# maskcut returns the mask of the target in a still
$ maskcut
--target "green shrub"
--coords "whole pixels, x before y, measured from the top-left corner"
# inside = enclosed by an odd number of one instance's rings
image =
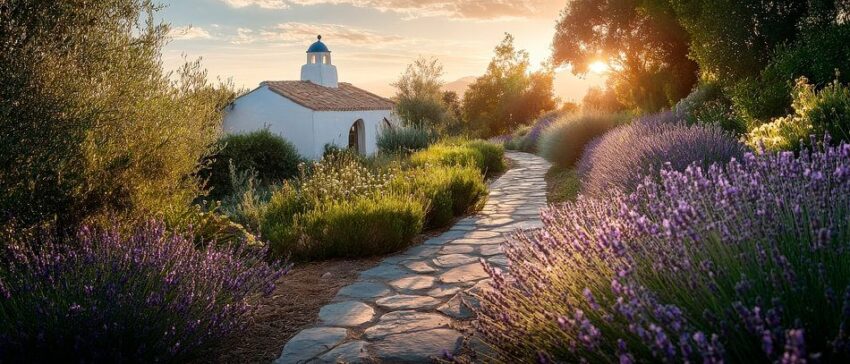
[[[425,206],[416,198],[391,195],[356,196],[354,199],[329,202],[300,216],[298,222],[303,228],[305,237],[294,251],[295,257],[308,256],[314,258],[358,257],[385,254],[397,251],[408,246],[416,235],[421,231],[425,217]]]
[[[443,165],[450,166],[454,165],[461,166],[469,166],[479,168],[484,165],[484,156],[474,149],[464,146],[445,143],[435,144],[428,148],[411,155],[411,163],[416,166],[434,165],[436,166]]]
[[[623,117],[619,114],[596,112],[585,112],[578,114],[565,115],[544,130],[540,138],[538,149],[541,156],[547,160],[561,167],[571,167],[578,161],[584,151],[585,147],[590,141],[612,129],[620,123]]]
[[[724,95],[719,85],[712,83],[704,83],[695,88],[693,92],[678,102],[673,109],[674,114],[688,123],[692,125],[698,124],[715,125],[736,135],[740,135],[746,133],[747,129],[747,124],[743,117],[739,116],[732,106],[732,102]]]
[[[473,167],[477,168],[488,177],[501,172],[506,168],[503,160],[504,152],[504,147],[500,145],[480,140],[473,141],[455,141],[457,142],[446,141],[439,143],[433,145],[427,149],[414,153],[411,157],[411,163],[416,166],[435,165],[452,166],[452,165]]]
[[[231,134],[220,139],[218,143],[221,150],[212,159],[209,169],[202,172],[202,176],[207,177],[211,197],[223,198],[233,192],[230,170],[231,163],[238,172],[252,170],[256,172],[256,177],[262,182],[268,184],[275,183],[296,176],[298,172],[298,166],[302,159],[293,145],[279,136],[272,133],[266,129],[244,134]]]
[[[381,253],[375,247],[365,246],[359,249],[360,244],[372,244],[376,239],[393,240],[388,237],[407,237],[408,233],[400,235],[393,232],[382,231],[380,225],[371,225],[368,230],[351,231],[350,248],[334,247],[345,234],[340,230],[350,225],[322,227],[322,223],[338,224],[339,217],[364,208],[364,216],[353,216],[368,223],[383,216],[390,208],[399,207],[400,218],[409,219],[410,212],[417,207],[398,204],[398,198],[384,203],[387,188],[397,170],[378,171],[367,168],[358,157],[345,153],[330,154],[321,161],[301,169],[298,178],[274,190],[268,203],[261,224],[263,235],[271,243],[273,252],[278,257],[291,255],[299,259],[320,259],[338,257],[350,257],[357,252],[364,256]],[[418,222],[417,234],[424,222],[424,206],[420,206],[423,220]],[[395,225],[389,224],[383,228],[395,229]],[[394,247],[402,244],[396,241]]]
[[[391,183],[391,189],[401,195],[411,195],[420,196],[427,202],[427,209],[425,225],[429,227],[441,227],[450,223],[454,217],[453,206],[453,200],[450,186],[451,182],[448,171],[455,167],[433,167],[431,168],[416,168],[397,175]]]
[[[427,203],[426,227],[442,227],[448,225],[454,216],[460,216],[480,206],[487,193],[487,187],[482,174],[476,169],[472,167],[444,166],[434,166],[426,168],[418,168],[398,174],[391,184],[391,189],[401,195],[421,196]]]
[[[261,186],[256,179],[256,173],[252,170],[237,172],[231,163],[230,169],[231,181],[233,192],[228,196],[223,199],[220,203],[219,211],[230,218],[231,220],[255,231],[261,231],[261,223],[268,201],[271,196],[272,191],[272,187]]]
[[[470,168],[453,168],[451,171],[451,181],[450,186],[453,203],[451,208],[456,216],[460,216],[482,206],[488,191],[482,176],[478,171]]]
[[[749,123],[754,124],[787,114],[792,108],[792,96],[795,85],[793,80],[804,76],[816,85],[826,84],[836,78],[836,70],[842,71],[839,80],[843,82],[850,82],[850,49],[846,45],[850,35],[850,22],[838,25],[811,27],[802,32],[798,40],[788,45],[779,47],[765,69],[756,77],[747,79],[727,89],[733,101],[737,112],[742,115]]]
[[[190,177],[198,170],[198,161],[213,152],[211,147],[220,133],[221,111],[234,94],[229,85],[211,85],[198,62],[186,63],[173,73],[162,70],[161,49],[168,39],[168,25],[160,22],[147,26],[144,19],[159,19],[158,7],[145,1],[118,0],[114,1],[52,3],[48,2],[3,3],[0,15],[0,125],[0,226],[12,219],[26,227],[51,221],[70,234],[83,221],[139,220],[160,212],[179,214],[189,208],[202,189],[199,180]]]
[[[265,208],[262,219],[261,228],[263,238],[268,240],[271,246],[272,253],[277,257],[284,257],[297,249],[297,243],[300,237],[300,233],[296,225],[297,216],[306,211],[306,207],[297,190],[289,183],[285,182],[282,186],[273,192],[269,201]]]
[[[493,176],[502,172],[507,168],[504,159],[504,154],[505,148],[501,145],[481,140],[474,140],[467,143],[466,145],[479,152],[483,156],[482,163],[483,163],[480,168],[485,175],[489,176]]]
[[[378,136],[377,141],[377,146],[380,151],[386,153],[411,152],[427,148],[434,141],[434,135],[426,129],[422,128],[408,127],[395,127],[391,128],[384,128]]]
[[[750,131],[747,137],[747,143],[756,150],[763,146],[767,151],[784,150],[797,150],[809,141],[811,135],[816,135],[816,140],[821,140],[823,135],[829,134],[835,142],[850,139],[850,89],[836,80],[819,91],[815,90],[814,85],[810,84],[806,78],[800,78],[795,86],[792,106],[795,112],[788,116],[777,118],[770,123],[762,125]]]

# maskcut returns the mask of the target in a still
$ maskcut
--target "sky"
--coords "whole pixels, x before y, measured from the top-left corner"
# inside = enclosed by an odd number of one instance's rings
[[[496,46],[507,32],[515,36],[515,45],[528,51],[533,65],[537,67],[551,55],[551,42],[559,12],[566,4],[566,0],[258,0],[165,0],[166,7],[159,13],[163,20],[171,23],[173,40],[164,49],[163,61],[166,68],[173,69],[180,65],[184,57],[195,59],[199,57],[213,78],[231,79],[239,87],[254,88],[263,80],[299,80],[301,66],[306,60],[306,49],[320,33],[332,53],[333,63],[338,67],[339,79],[384,96],[393,96],[391,84],[417,56],[437,57],[444,66],[444,81],[448,83],[465,77],[483,75]],[[579,101],[589,87],[603,85],[603,75],[590,75],[580,78],[563,69],[556,76],[555,94],[565,101]]]

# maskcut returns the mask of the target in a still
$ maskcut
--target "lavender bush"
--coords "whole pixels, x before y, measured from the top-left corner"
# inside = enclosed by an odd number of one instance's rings
[[[204,250],[198,250],[189,235],[167,233],[162,223],[151,221],[130,235],[123,235],[116,230],[98,231],[82,228],[75,239],[56,239],[45,233],[4,242],[0,246],[0,362],[164,362],[183,361],[226,336],[237,333],[246,324],[252,310],[247,300],[256,295],[270,293],[282,271],[263,262],[263,251],[238,248],[216,248],[214,243]]]
[[[708,362],[774,363],[843,362],[850,360],[850,169],[850,144],[817,151],[756,155],[748,153],[741,159],[704,168],[696,163],[681,172],[665,166],[658,181],[648,180],[629,196],[615,192],[606,200],[581,197],[578,201],[543,211],[544,229],[516,234],[506,248],[511,278],[488,266],[494,289],[482,294],[477,329],[485,340],[494,347],[501,362]]]
[[[579,114],[573,114],[564,116],[551,123],[543,132],[539,139],[538,146],[539,155],[558,166],[572,168],[578,163],[585,150],[586,146],[589,142],[615,128],[623,119],[623,115],[619,114],[599,112],[584,112]]]
[[[714,162],[725,162],[734,157],[740,158],[747,149],[732,136],[718,126],[708,125],[694,125],[688,126],[681,123],[670,113],[666,112],[645,117],[634,122],[617,128],[589,143],[578,165],[578,171],[583,181],[583,193],[595,196],[601,195],[612,188],[618,188],[627,193],[631,191],[647,176],[654,177],[664,164],[669,164],[674,170],[682,170],[695,161],[707,166]]]
[[[531,128],[520,141],[519,148],[522,151],[532,153],[536,153],[539,140],[544,130],[561,117],[564,113],[557,111],[552,111],[541,116],[535,120]]]

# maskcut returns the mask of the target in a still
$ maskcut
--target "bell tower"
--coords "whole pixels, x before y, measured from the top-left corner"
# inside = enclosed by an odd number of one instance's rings
[[[338,76],[336,67],[331,63],[331,52],[321,40],[321,35],[318,35],[318,40],[309,47],[307,51],[307,63],[302,66],[301,71],[301,81],[309,81],[315,84],[327,87],[338,88]]]

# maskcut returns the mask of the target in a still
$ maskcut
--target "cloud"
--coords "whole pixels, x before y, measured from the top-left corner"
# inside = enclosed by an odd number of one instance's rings
[[[371,45],[382,45],[401,42],[404,38],[392,35],[385,35],[369,30],[337,24],[324,24],[289,22],[256,30],[241,28],[237,29],[237,34],[231,42],[237,44],[279,42],[294,44],[305,44],[314,41],[317,35],[322,35],[323,39],[330,40],[338,44]]]
[[[212,39],[213,37],[208,31],[200,27],[188,25],[189,26],[184,26],[172,28],[170,32],[171,37],[175,40],[184,40],[207,39]]]
[[[434,16],[445,16],[457,19],[492,20],[526,18],[551,15],[553,11],[557,13],[565,4],[565,0],[528,0],[524,1],[508,0],[456,0],[452,1],[444,0],[287,0],[294,5],[345,4],[366,8],[372,8],[382,11],[391,11],[401,13],[410,18],[416,18]]]
[[[226,4],[232,7],[236,8],[240,8],[252,6],[255,6],[266,9],[283,9],[288,8],[288,4],[282,0],[223,0]]]

